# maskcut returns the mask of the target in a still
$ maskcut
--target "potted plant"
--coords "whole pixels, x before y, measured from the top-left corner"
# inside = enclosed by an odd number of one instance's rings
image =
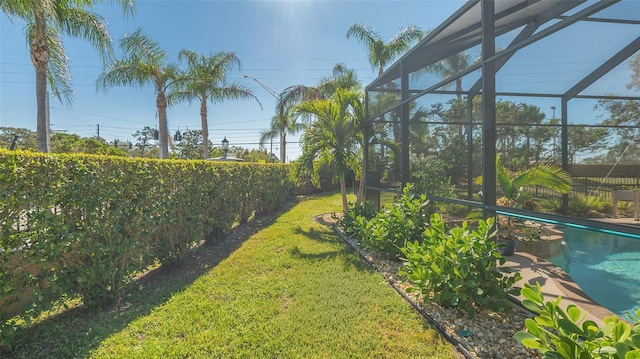
[[[565,194],[571,189],[572,181],[568,173],[556,165],[543,163],[515,172],[508,171],[497,156],[496,161],[496,169],[497,181],[504,196],[497,200],[497,205],[505,207],[531,209],[537,209],[537,204],[530,194],[525,191],[527,187],[539,186]],[[507,244],[503,248],[502,255],[513,255],[518,242],[522,240],[530,242],[538,239],[541,231],[540,227],[527,225],[510,216],[498,216],[496,223],[498,227],[498,240]]]

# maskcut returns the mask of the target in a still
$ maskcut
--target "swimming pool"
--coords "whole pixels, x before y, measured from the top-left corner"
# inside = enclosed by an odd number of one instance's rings
[[[560,267],[571,276],[574,281],[596,302],[622,317],[633,315],[640,307],[640,240],[625,237],[579,229],[566,227],[561,229],[564,234],[564,241],[566,245],[563,250],[564,254],[547,260]]]

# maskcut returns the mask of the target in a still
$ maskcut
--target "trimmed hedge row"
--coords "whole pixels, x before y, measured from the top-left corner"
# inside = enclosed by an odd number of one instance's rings
[[[170,263],[181,260],[188,248],[205,239],[214,238],[231,229],[233,225],[247,220],[252,214],[274,210],[294,193],[294,185],[289,178],[289,165],[253,164],[199,161],[139,159],[84,155],[49,155],[25,152],[0,150],[0,317],[5,338],[12,331],[15,323],[6,323],[13,315],[20,314],[25,318],[49,307],[63,297],[80,297],[89,305],[108,303],[118,300],[123,288],[134,275],[155,263]]]

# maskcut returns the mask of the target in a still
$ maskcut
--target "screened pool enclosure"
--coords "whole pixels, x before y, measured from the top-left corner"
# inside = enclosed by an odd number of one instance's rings
[[[545,223],[553,223],[634,237],[640,237],[640,222],[634,220],[634,196],[640,189],[640,1],[512,0],[470,0],[366,87],[367,109],[365,161],[367,199],[385,203],[408,182],[414,183],[447,213],[463,216],[474,207],[491,216],[497,214]],[[525,185],[518,205],[505,200],[505,186],[498,179],[497,168],[514,176],[535,167],[554,165],[571,175],[571,189],[563,194],[545,186]],[[614,217],[613,198],[616,193],[620,196]]]

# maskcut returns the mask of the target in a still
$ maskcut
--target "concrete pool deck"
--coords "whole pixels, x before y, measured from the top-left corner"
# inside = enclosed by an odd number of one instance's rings
[[[611,311],[601,306],[584,293],[580,287],[572,280],[570,276],[561,269],[551,263],[527,253],[520,252],[516,252],[515,255],[507,257],[507,262],[505,265],[513,271],[518,271],[523,278],[515,285],[523,287],[525,282],[535,286],[536,281],[540,283],[545,300],[555,300],[558,296],[562,297],[561,305],[564,309],[568,305],[573,303],[582,310],[588,312],[587,319],[590,319],[603,326],[603,318],[614,315]],[[522,296],[516,296],[516,299],[523,300]]]

